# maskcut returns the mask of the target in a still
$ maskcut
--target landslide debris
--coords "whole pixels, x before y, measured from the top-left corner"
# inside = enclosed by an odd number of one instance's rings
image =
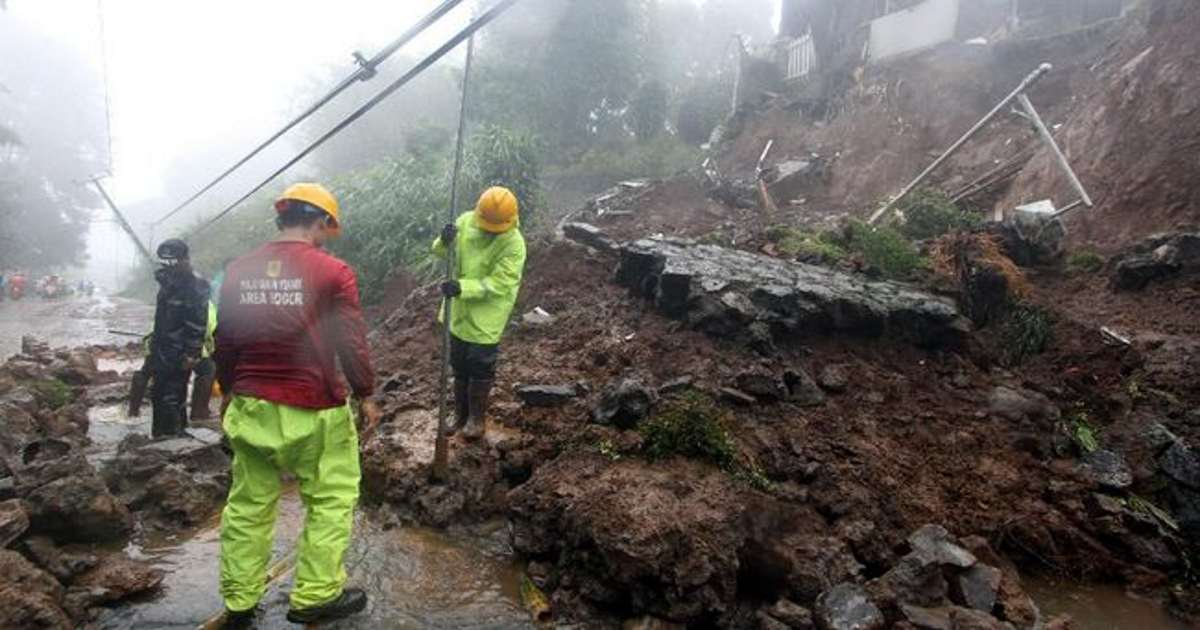
[[[104,547],[124,542],[154,514],[164,528],[176,529],[190,518],[196,522],[211,515],[224,496],[227,485],[213,489],[202,507],[191,497],[206,486],[188,449],[164,451],[156,459],[151,451],[166,448],[168,442],[159,442],[126,456],[119,475],[101,474],[88,459],[88,407],[95,401],[112,401],[120,397],[112,391],[124,387],[116,373],[98,370],[96,355],[113,349],[90,348],[56,350],[34,338],[22,338],[22,351],[0,365],[0,485],[0,586],[0,625],[7,627],[77,628],[89,625],[102,607],[157,589],[164,578],[161,572],[121,551],[103,551]],[[141,480],[163,486],[135,501],[120,490]],[[209,464],[208,470],[226,474],[228,462],[223,453]],[[171,466],[183,476],[172,486],[160,469]],[[66,550],[68,544],[90,545],[88,552]],[[175,509],[181,505],[189,506],[191,511]]]

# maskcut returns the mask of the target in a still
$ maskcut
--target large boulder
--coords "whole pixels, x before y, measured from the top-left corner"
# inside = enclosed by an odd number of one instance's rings
[[[27,531],[30,525],[29,517],[21,501],[16,499],[10,499],[0,503],[0,547],[7,547]]]
[[[132,520],[126,507],[114,497],[90,463],[69,442],[53,439],[42,439],[29,444],[23,449],[19,459],[11,459],[15,481],[14,492],[24,500],[33,532],[48,535],[65,542],[110,542],[118,540],[132,530]]]
[[[10,550],[0,550],[0,628],[37,628],[70,630],[76,626],[62,608],[64,593],[63,587],[52,576],[36,567],[18,553]]]
[[[1135,291],[1143,289],[1152,282],[1161,281],[1182,273],[1192,273],[1200,271],[1200,233],[1175,233],[1154,235],[1136,245],[1129,251],[1116,258],[1110,283],[1112,289],[1120,291]]]
[[[30,508],[30,520],[34,531],[52,536],[57,540],[69,542],[110,542],[120,540],[132,531],[132,518],[125,506],[112,495],[99,477],[93,473],[89,475],[63,477],[41,486],[26,495],[25,499]]]
[[[514,550],[531,558],[556,563],[562,589],[568,589],[588,601],[603,606],[620,606],[634,614],[648,614],[679,621],[700,622],[724,611],[738,596],[739,551],[744,535],[741,522],[746,511],[739,488],[728,475],[712,467],[679,460],[666,467],[635,460],[612,461],[596,453],[565,454],[535,470],[531,478],[509,494]]]
[[[230,460],[220,443],[220,434],[206,429],[191,429],[190,436],[150,442],[134,435],[119,445],[117,455],[103,466],[103,476],[109,488],[128,506],[152,524],[173,527],[200,524],[217,512],[228,493]]]
[[[129,597],[157,589],[164,579],[162,572],[149,566],[145,563],[133,560],[122,554],[117,554],[102,559],[96,566],[75,578],[72,583],[71,591],[76,592],[82,591],[87,593],[90,605],[98,605],[120,601]]]
[[[616,282],[652,300],[661,312],[715,336],[740,337],[759,343],[754,330],[770,329],[777,336],[839,332],[868,336],[890,335],[928,346],[956,345],[969,327],[953,302],[896,282],[868,281],[858,276],[808,264],[788,262],[766,256],[678,239],[644,239],[622,245]]]

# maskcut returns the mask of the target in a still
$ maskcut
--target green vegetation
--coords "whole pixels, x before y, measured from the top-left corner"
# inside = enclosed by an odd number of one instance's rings
[[[639,142],[624,141],[610,145],[592,148],[584,152],[573,162],[550,169],[547,174],[557,180],[571,181],[593,186],[606,186],[621,180],[641,178],[664,178],[696,166],[700,161],[700,151],[673,135],[662,133],[653,139]]]
[[[670,401],[654,416],[644,421],[638,428],[644,439],[644,452],[653,460],[677,455],[710,462],[725,470],[733,470],[736,462],[736,449],[727,429],[725,415],[710,397],[700,392],[690,391]]]
[[[1067,418],[1071,439],[1082,453],[1090,453],[1099,449],[1099,441],[1096,429],[1090,424],[1090,417],[1086,410],[1078,409]]]
[[[842,237],[844,242],[838,243],[849,252],[861,255],[866,264],[878,270],[886,277],[896,279],[904,279],[926,264],[914,245],[895,229],[885,226],[872,226],[860,221],[851,221]]]
[[[1074,273],[1095,273],[1101,270],[1105,263],[1105,259],[1094,251],[1088,250],[1084,250],[1070,254],[1067,259],[1067,265],[1069,270]]]
[[[767,230],[765,234],[766,238],[777,246],[779,252],[790,257],[808,261],[834,262],[844,259],[847,255],[844,249],[832,241],[831,237],[823,234],[817,235],[788,226],[773,226]]]
[[[974,228],[982,222],[979,216],[962,211],[943,191],[933,188],[919,188],[899,203],[899,209],[906,219],[900,227],[901,234],[912,240],[923,240],[935,238],[954,230]]]
[[[1053,337],[1053,320],[1051,315],[1043,308],[1024,303],[1017,303],[1012,305],[1004,323],[1001,334],[1004,344],[1005,359],[1009,365],[1019,365],[1029,358],[1044,351]]]
[[[51,409],[56,410],[72,402],[74,397],[70,388],[60,380],[56,379],[40,381],[33,383],[32,387],[35,398],[43,405]]]
[[[597,445],[597,448],[600,454],[615,462],[620,460],[623,456],[619,449],[611,440],[606,438],[599,441]]]

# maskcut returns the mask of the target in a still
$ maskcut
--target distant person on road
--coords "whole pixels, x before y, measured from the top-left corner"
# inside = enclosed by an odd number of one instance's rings
[[[370,360],[355,271],[321,247],[340,233],[339,206],[332,194],[319,184],[303,183],[290,186],[276,202],[278,238],[229,263],[222,287],[216,334],[217,379],[223,392],[223,428],[233,452],[232,485],[221,523],[220,589],[227,609],[225,628],[250,628],[265,590],[283,471],[297,477],[308,515],[299,545],[288,620],[294,623],[317,623],[347,616],[365,609],[367,596],[360,588],[345,588],[344,554],[349,544],[360,480],[359,443],[352,408],[336,368],[339,363],[365,423],[363,434],[368,436],[380,419],[378,407],[372,402],[375,374]]]
[[[207,324],[209,289],[208,282],[193,273],[187,245],[180,239],[168,239],[158,246],[156,254],[162,265],[154,275],[159,285],[153,330],[151,334],[148,362],[151,382],[152,424],[152,437],[161,438],[182,435],[187,424],[187,389],[192,369],[201,356]]]
[[[474,210],[461,215],[454,224],[447,224],[433,246],[434,252],[441,256],[447,255],[449,246],[455,246],[455,279],[443,283],[440,288],[445,299],[452,299],[450,328],[451,338],[450,362],[453,370],[456,419],[449,432],[451,436],[461,430],[467,439],[476,440],[484,436],[490,394],[494,381],[500,341],[514,306],[521,283],[526,256],[526,246],[519,227],[519,207],[517,197],[508,188],[494,187],[483,192]]]

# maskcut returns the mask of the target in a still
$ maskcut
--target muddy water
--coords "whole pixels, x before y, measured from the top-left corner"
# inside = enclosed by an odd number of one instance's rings
[[[149,331],[153,318],[153,306],[123,298],[100,296],[44,300],[32,295],[18,301],[6,300],[0,303],[0,360],[19,351],[21,336],[32,335],[56,347],[71,347],[93,344],[124,344],[133,338],[109,334],[108,329],[143,333]]]
[[[355,535],[346,560],[350,584],[363,587],[369,595],[368,611],[344,622],[322,627],[363,628],[512,628],[531,627],[519,601],[520,568],[511,560],[497,529],[451,535],[417,528],[387,528],[376,510],[362,509],[357,517]],[[193,534],[176,540],[165,539],[141,541],[130,545],[130,554],[148,560],[168,572],[162,592],[152,600],[136,602],[108,613],[99,621],[100,628],[129,629],[198,629],[223,609],[217,588],[218,529],[215,522]],[[281,503],[273,563],[287,558],[294,547],[303,522],[303,509],[294,490],[289,490]],[[264,599],[258,629],[296,628],[285,620],[291,577],[290,572],[272,585]]]
[[[1046,618],[1063,613],[1071,615],[1077,630],[1186,630],[1191,626],[1170,616],[1164,609],[1154,602],[1129,596],[1118,587],[1110,585],[1089,585],[1051,580],[1046,578],[1025,578],[1023,582],[1028,592],[1038,604]]]
[[[505,526],[497,524],[451,534],[418,528],[391,527],[379,511],[362,507],[357,515],[355,533],[346,561],[350,583],[365,588],[371,601],[367,612],[332,628],[512,628],[531,627],[519,601],[520,568],[512,559]],[[103,628],[123,629],[198,628],[223,609],[218,592],[217,562],[219,545],[217,518],[195,531],[168,536],[158,534],[144,535],[128,545],[129,555],[152,562],[167,574],[160,594],[148,600],[131,603],[107,612],[98,625]],[[91,411],[89,458],[98,463],[112,456],[120,440],[131,433],[149,431],[148,405],[139,418],[125,418],[122,404],[95,407]],[[294,487],[287,490],[281,502],[273,560],[287,563],[302,528],[305,513]],[[274,584],[264,599],[260,628],[296,628],[285,620],[291,577],[289,572]],[[114,365],[120,372],[128,366]]]

